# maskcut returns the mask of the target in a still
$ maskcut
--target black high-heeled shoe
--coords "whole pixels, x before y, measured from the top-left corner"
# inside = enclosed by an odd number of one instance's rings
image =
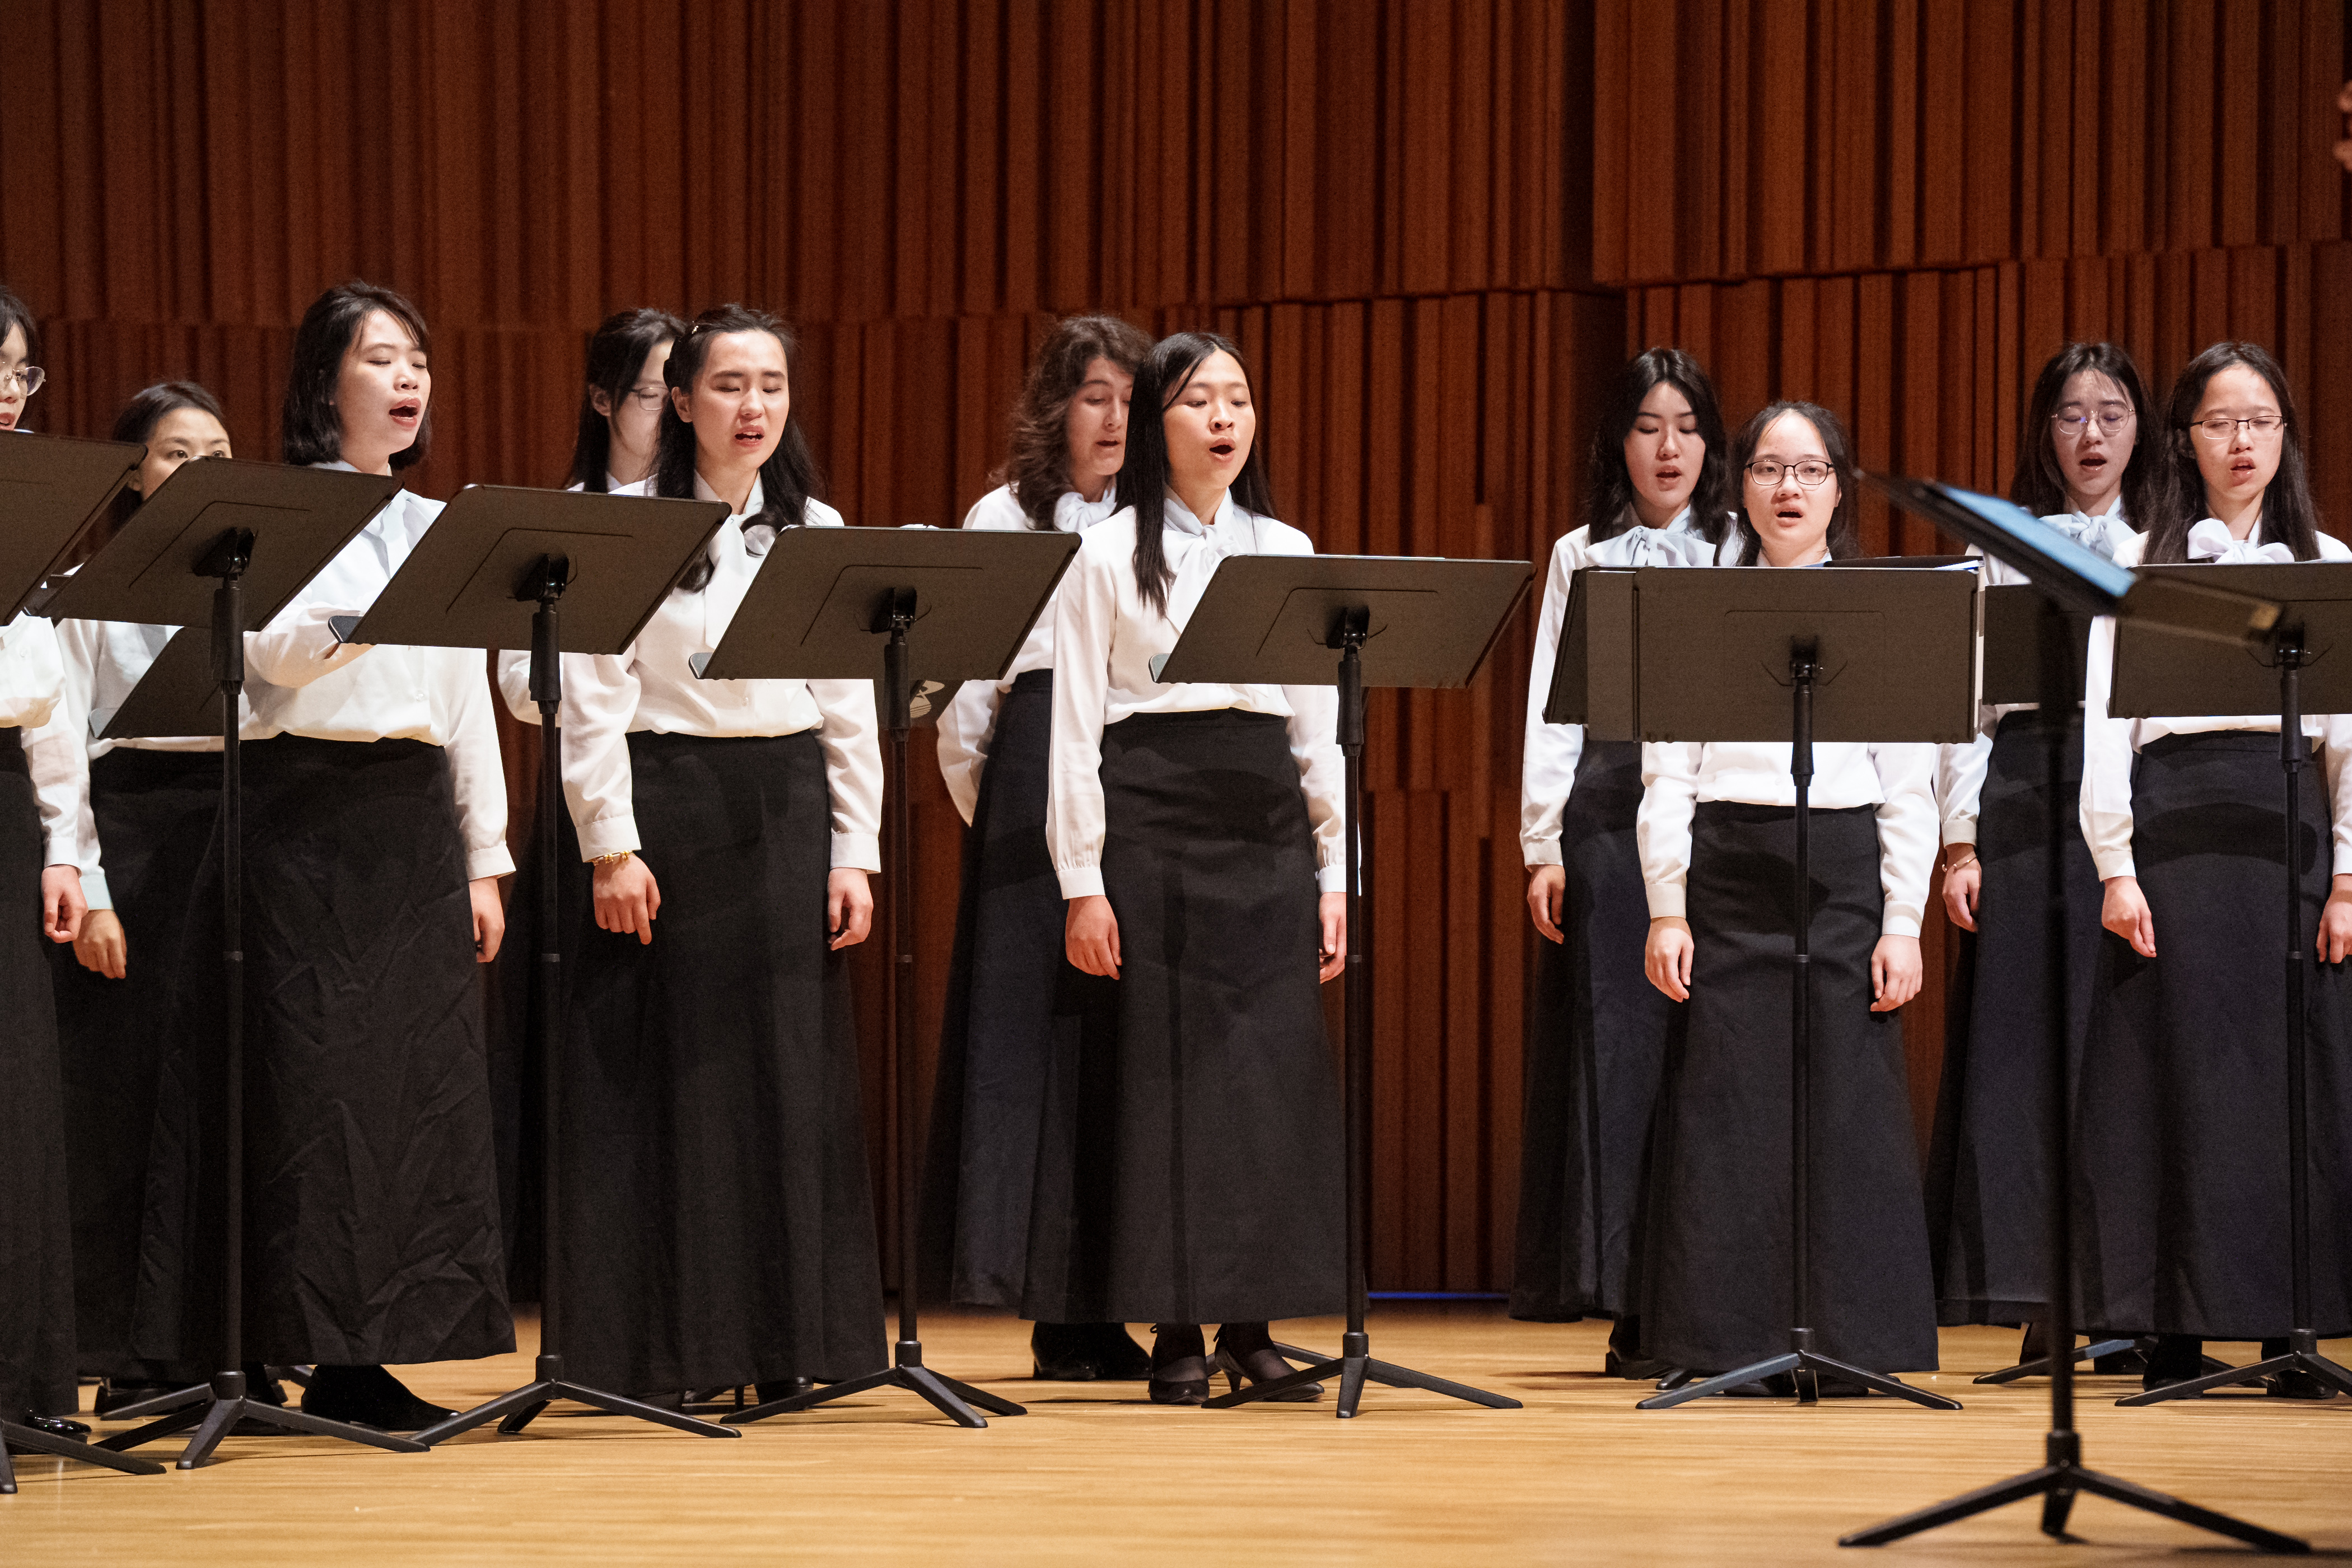
[[[1148,1390],[1151,1403],[1200,1406],[1209,1396],[1209,1368],[1202,1332],[1197,1324],[1155,1325]]]
[[[1289,1376],[1298,1370],[1275,1351],[1266,1322],[1220,1324],[1212,1370],[1223,1372],[1232,1392],[1239,1393],[1245,1378],[1253,1386]],[[1314,1402],[1323,1394],[1322,1384],[1305,1384],[1265,1396],[1268,1402]]]

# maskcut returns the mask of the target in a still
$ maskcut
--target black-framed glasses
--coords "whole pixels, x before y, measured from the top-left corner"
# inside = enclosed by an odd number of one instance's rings
[[[2249,430],[2257,438],[2265,439],[2274,437],[2284,428],[2286,422],[2281,416],[2265,414],[2252,416],[2238,417],[2216,416],[2192,423],[2188,428],[2202,434],[2208,440],[2221,441],[2231,439],[2240,428]]]
[[[1819,488],[1831,478],[1834,470],[1829,463],[1817,460],[1806,460],[1790,465],[1772,460],[1757,460],[1747,465],[1745,471],[1750,482],[1764,487],[1777,486],[1785,473],[1791,473],[1799,485],[1807,489]]]
[[[44,384],[46,373],[43,368],[36,365],[21,365],[13,369],[0,369],[0,389],[13,384],[21,386],[24,395],[29,397],[37,392]]]
[[[2094,420],[2104,434],[2113,437],[2135,420],[2136,415],[2132,409],[2126,408],[2118,410],[2101,410],[2094,416],[2076,412],[2063,412],[2053,416],[2052,422],[2058,434],[2069,439],[2078,438]]]

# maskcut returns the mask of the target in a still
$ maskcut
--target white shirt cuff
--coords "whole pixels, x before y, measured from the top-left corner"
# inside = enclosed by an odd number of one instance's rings
[[[101,909],[111,910],[113,906],[110,889],[105,873],[101,870],[83,870],[81,880],[83,893],[89,908],[94,910]]]
[[[1683,884],[1648,884],[1645,889],[1650,918],[1686,918],[1686,887]]]
[[[1347,889],[1347,868],[1343,862],[1325,866],[1320,868],[1318,879],[1319,891],[1323,893],[1345,893]]]
[[[1959,844],[1974,846],[1978,842],[1977,819],[1972,817],[1946,819],[1942,825],[1941,842],[1947,846]]]
[[[2095,855],[2095,866],[2101,881],[2121,877],[2136,877],[2136,861],[2130,849],[2126,848],[2108,851]]]
[[[642,846],[632,814],[602,818],[589,824],[579,832],[583,861],[593,861],[601,857],[638,850]]]
[[[1528,868],[1548,865],[1560,865],[1564,863],[1559,841],[1557,837],[1542,839],[1522,839],[1522,864]]]
[[[877,836],[871,834],[836,832],[833,833],[831,840],[831,866],[835,868],[854,868],[878,875],[881,868]]]
[[[467,874],[469,881],[514,874],[515,864],[506,845],[501,843],[490,847],[469,851],[467,857]]]
[[[1105,889],[1099,866],[1056,868],[1056,874],[1062,895],[1066,900],[1082,897],[1105,895]]]
[[[1922,924],[1918,911],[1905,907],[1889,905],[1883,911],[1882,935],[1917,938],[1921,935]]]

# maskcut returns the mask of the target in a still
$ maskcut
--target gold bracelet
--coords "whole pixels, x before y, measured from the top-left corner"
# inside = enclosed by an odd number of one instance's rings
[[[595,867],[614,866],[625,862],[633,858],[635,851],[621,851],[593,858],[591,863]]]
[[[1944,868],[1948,874],[1977,862],[1979,857],[1971,846],[1966,858],[1955,861],[1948,861]]]

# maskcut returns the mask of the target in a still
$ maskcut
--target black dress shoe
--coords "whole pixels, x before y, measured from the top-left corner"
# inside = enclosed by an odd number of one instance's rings
[[[1124,1323],[1085,1324],[1092,1342],[1097,1375],[1103,1380],[1140,1381],[1149,1378],[1151,1363],[1150,1353],[1132,1339]]]
[[[2147,1362],[2145,1355],[2136,1348],[2093,1358],[2092,1370],[2096,1375],[2142,1375],[2147,1369]]]
[[[2142,1378],[2143,1391],[2153,1393],[2191,1381],[2203,1374],[2202,1341],[2200,1337],[2161,1333],[2146,1357],[2146,1366]],[[2182,1397],[2202,1397],[2201,1394]]]
[[[757,1404],[764,1405],[779,1400],[794,1397],[813,1392],[815,1386],[814,1381],[810,1377],[803,1375],[758,1382],[755,1391]]]
[[[1040,1321],[1032,1325],[1033,1378],[1043,1381],[1071,1382],[1093,1381],[1103,1375],[1099,1365],[1100,1346],[1089,1325],[1053,1323]],[[1146,1354],[1144,1374],[1148,1376],[1150,1363]]]
[[[1209,1394],[1209,1367],[1204,1339],[1198,1325],[1155,1325],[1148,1388],[1150,1400],[1155,1404],[1192,1405],[1203,1405]]]
[[[28,1410],[24,1414],[21,1425],[56,1437],[81,1440],[89,1437],[91,1428],[87,1425],[68,1417],[49,1415]]]
[[[1639,1381],[1650,1381],[1662,1378],[1674,1370],[1671,1363],[1659,1359],[1622,1356],[1613,1347],[1604,1353],[1604,1376]]]
[[[1211,1372],[1222,1372],[1228,1379],[1230,1391],[1239,1393],[1245,1380],[1254,1386],[1288,1376],[1298,1371],[1275,1350],[1265,1323],[1220,1324]],[[1324,1386],[1318,1383],[1305,1384],[1265,1396],[1268,1401],[1303,1403],[1320,1399]]]
[[[321,1365],[317,1366],[310,1385],[304,1393],[300,1407],[305,1413],[337,1421],[365,1426],[387,1432],[412,1432],[443,1420],[456,1413],[418,1398],[381,1366]]]

